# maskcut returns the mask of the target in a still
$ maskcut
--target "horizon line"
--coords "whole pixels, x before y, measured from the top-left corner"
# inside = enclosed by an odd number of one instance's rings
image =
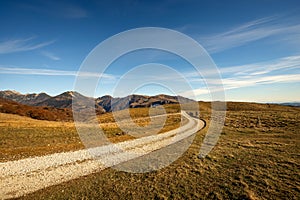
[[[56,95],[50,95],[46,92],[40,92],[26,93],[22,93],[12,89],[3,89],[5,90],[0,90],[0,92],[5,92],[7,91],[21,94],[22,95],[39,94],[44,93],[51,97],[55,97],[67,92],[75,92],[85,97],[90,98],[100,98],[106,96],[110,96],[113,98],[123,98],[127,97],[131,95],[136,95],[152,97],[162,95],[166,95],[174,97],[181,97],[193,100],[199,102],[224,102],[228,103],[232,102],[243,103],[251,103],[270,104],[276,104],[293,103],[300,103],[300,100],[294,101],[265,101],[265,102],[241,100],[228,100],[222,101],[216,100],[212,101],[200,100],[195,100],[184,96],[178,95],[164,94],[162,93],[153,95],[141,94],[135,93],[129,94],[125,96],[119,97],[113,96],[108,94],[96,97],[92,97],[84,95],[79,92],[71,90],[68,90],[63,92]]]

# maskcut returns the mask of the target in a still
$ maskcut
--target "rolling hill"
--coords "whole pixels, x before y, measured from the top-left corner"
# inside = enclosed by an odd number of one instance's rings
[[[0,112],[3,113],[16,114],[22,116],[26,116],[35,119],[43,120],[56,121],[72,121],[73,119],[73,114],[71,109],[69,108],[58,108],[43,106],[32,106],[21,104],[17,102],[7,99],[0,97]]]

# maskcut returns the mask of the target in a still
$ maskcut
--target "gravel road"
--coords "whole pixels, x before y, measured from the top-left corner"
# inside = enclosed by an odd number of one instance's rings
[[[59,153],[38,157],[27,158],[15,161],[11,161],[0,163],[0,169],[1,173],[0,178],[0,198],[5,199],[22,196],[29,193],[36,191],[43,188],[58,184],[93,173],[98,172],[108,167],[139,157],[177,142],[187,137],[192,135],[199,130],[204,127],[204,122],[190,116],[185,112],[180,113],[188,119],[188,123],[177,129],[161,134],[144,137],[133,140],[118,143],[94,148],[86,150],[82,150],[70,152]],[[97,156],[98,160],[94,160],[92,155]]]

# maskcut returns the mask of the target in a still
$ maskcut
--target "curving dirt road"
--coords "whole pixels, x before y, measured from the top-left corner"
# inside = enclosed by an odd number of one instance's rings
[[[82,150],[71,152],[59,153],[38,157],[28,158],[20,160],[0,163],[0,169],[1,173],[0,178],[0,198],[3,199],[18,197],[38,190],[49,186],[54,185],[80,177],[91,173],[98,172],[106,168],[129,160],[134,158],[139,157],[177,142],[187,137],[192,135],[204,127],[204,122],[190,116],[185,112],[180,113],[188,119],[188,123],[177,129],[161,134],[144,137],[133,140],[121,142],[116,144],[108,145],[86,150]],[[97,156],[98,160],[94,160],[92,155]]]

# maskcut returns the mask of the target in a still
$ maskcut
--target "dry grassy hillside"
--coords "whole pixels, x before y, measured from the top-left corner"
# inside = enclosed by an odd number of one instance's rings
[[[26,116],[35,119],[43,120],[56,121],[70,121],[74,118],[72,116],[73,114],[71,109],[67,108],[60,109],[52,107],[40,107],[24,105],[11,100],[5,99],[0,97],[0,113],[16,114],[22,116]]]
[[[132,174],[109,169],[58,185],[41,190],[23,197],[20,199],[297,199],[300,195],[300,176],[299,172],[300,166],[300,108],[276,105],[249,103],[238,103],[228,102],[227,109],[226,122],[218,143],[206,158],[201,159],[197,157],[201,143],[208,127],[197,133],[194,142],[186,153],[179,159],[166,168],[154,172],[142,174]],[[22,156],[22,152],[26,152],[24,156],[32,155],[32,151],[39,155],[40,149],[45,149],[44,153],[59,151],[63,149],[69,150],[83,148],[71,124],[59,122],[47,122],[26,118],[19,119],[19,126],[12,124],[16,119],[17,115],[7,115],[1,114],[1,151],[6,153],[1,155],[6,159],[15,159]],[[131,110],[131,115],[137,119],[142,116],[141,125],[148,122],[147,109],[138,108]],[[200,102],[201,116],[209,125],[210,115],[210,103]],[[113,116],[108,113],[100,116],[99,120],[108,123],[113,122]],[[166,105],[168,112],[178,112],[178,105]],[[172,119],[166,124],[171,124],[170,129],[178,123],[173,124],[177,119]],[[116,138],[125,136],[110,134]],[[61,144],[62,149],[58,148]]]
[[[58,152],[76,150],[84,148],[82,144],[73,122],[59,121],[36,120],[29,117],[20,116],[15,114],[0,113],[0,155],[1,161],[15,160],[31,156],[35,156]],[[122,131],[115,122],[112,113],[107,113],[98,116],[100,126],[106,135],[112,142],[117,142],[132,139],[134,138]],[[139,108],[137,109],[129,109],[130,114],[135,123],[139,126],[147,126],[150,121],[148,113],[150,108]],[[180,115],[167,116],[166,122],[160,133],[177,128],[181,124],[181,119]],[[166,111],[171,113],[175,113],[179,110],[171,108]],[[125,110],[123,111],[118,111],[117,114],[122,115],[129,110]]]

